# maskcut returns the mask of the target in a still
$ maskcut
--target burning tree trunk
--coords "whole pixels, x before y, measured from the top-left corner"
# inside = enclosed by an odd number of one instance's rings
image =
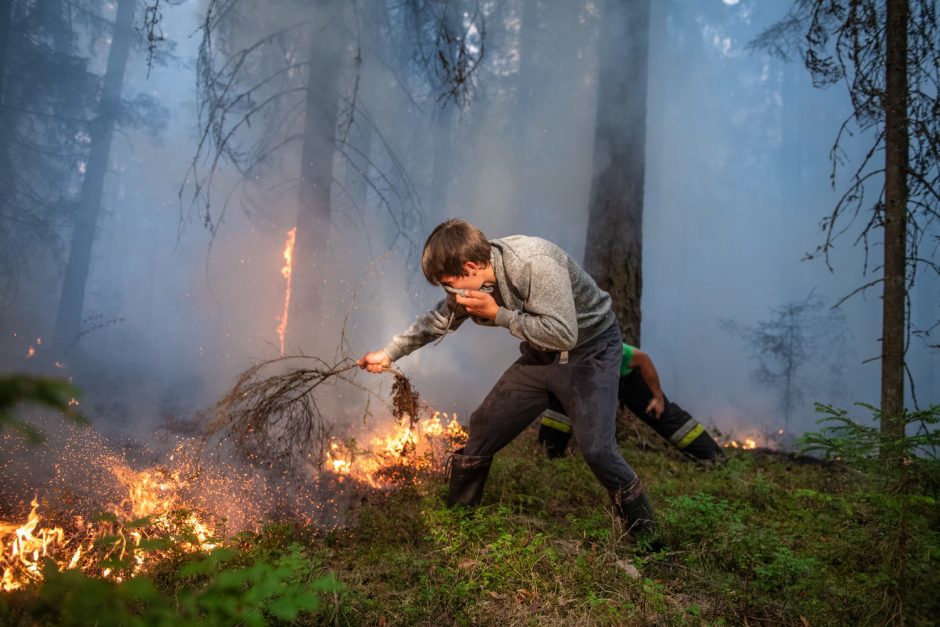
[[[81,321],[92,250],[102,199],[102,193],[116,117],[119,109],[125,70],[133,37],[133,23],[136,0],[119,0],[109,57],[96,117],[90,124],[91,147],[82,186],[61,297],[53,336],[53,349],[58,356],[66,353],[77,340],[81,332]]]
[[[316,8],[309,57],[309,66],[305,97],[305,112],[298,203],[295,260],[297,293],[302,295],[292,308],[288,337],[297,345],[309,339],[310,322],[318,318],[324,303],[322,292],[326,273],[331,213],[331,194],[334,153],[336,149],[336,130],[341,64],[346,48],[343,2],[332,0]]]
[[[597,114],[595,135],[594,170],[589,206],[589,218],[584,265],[601,287],[610,293],[625,341],[639,346],[640,336],[642,277],[642,219],[645,165],[645,129],[648,59],[649,0],[609,0],[605,6],[602,24]]]

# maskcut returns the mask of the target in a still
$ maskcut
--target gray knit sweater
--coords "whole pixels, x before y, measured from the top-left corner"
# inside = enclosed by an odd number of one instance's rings
[[[609,294],[599,288],[590,275],[560,247],[541,238],[517,235],[491,241],[491,259],[501,302],[494,324],[507,328],[511,334],[544,350],[559,351],[569,350],[588,342],[615,322]],[[395,336],[383,350],[395,361],[460,326],[470,315],[451,297],[439,301],[435,308],[420,317],[404,332]],[[475,322],[492,325],[492,322],[474,318]]]

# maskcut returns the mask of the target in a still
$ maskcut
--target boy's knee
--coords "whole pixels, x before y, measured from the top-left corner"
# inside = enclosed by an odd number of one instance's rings
[[[602,468],[608,465],[616,459],[614,452],[610,446],[605,444],[594,445],[590,444],[582,448],[582,453],[586,463],[592,468]]]

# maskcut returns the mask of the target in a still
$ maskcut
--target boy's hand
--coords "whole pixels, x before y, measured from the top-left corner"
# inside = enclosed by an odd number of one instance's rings
[[[458,304],[464,306],[469,314],[475,316],[490,320],[495,320],[499,307],[492,295],[481,291],[468,289],[465,296],[458,295],[455,297]]]
[[[390,356],[383,350],[366,353],[357,363],[359,367],[373,373],[381,373],[386,368],[390,367],[392,363]]]
[[[647,414],[652,414],[656,419],[660,418],[664,410],[664,399],[662,395],[659,395],[652,398],[647,406],[646,411]]]

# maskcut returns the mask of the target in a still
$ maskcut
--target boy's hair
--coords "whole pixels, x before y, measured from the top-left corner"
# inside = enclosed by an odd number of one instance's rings
[[[437,226],[426,239],[422,255],[422,269],[425,276],[431,284],[438,285],[440,277],[449,276],[464,276],[463,263],[472,262],[486,266],[490,264],[491,246],[485,235],[473,225],[458,219],[450,219]]]

